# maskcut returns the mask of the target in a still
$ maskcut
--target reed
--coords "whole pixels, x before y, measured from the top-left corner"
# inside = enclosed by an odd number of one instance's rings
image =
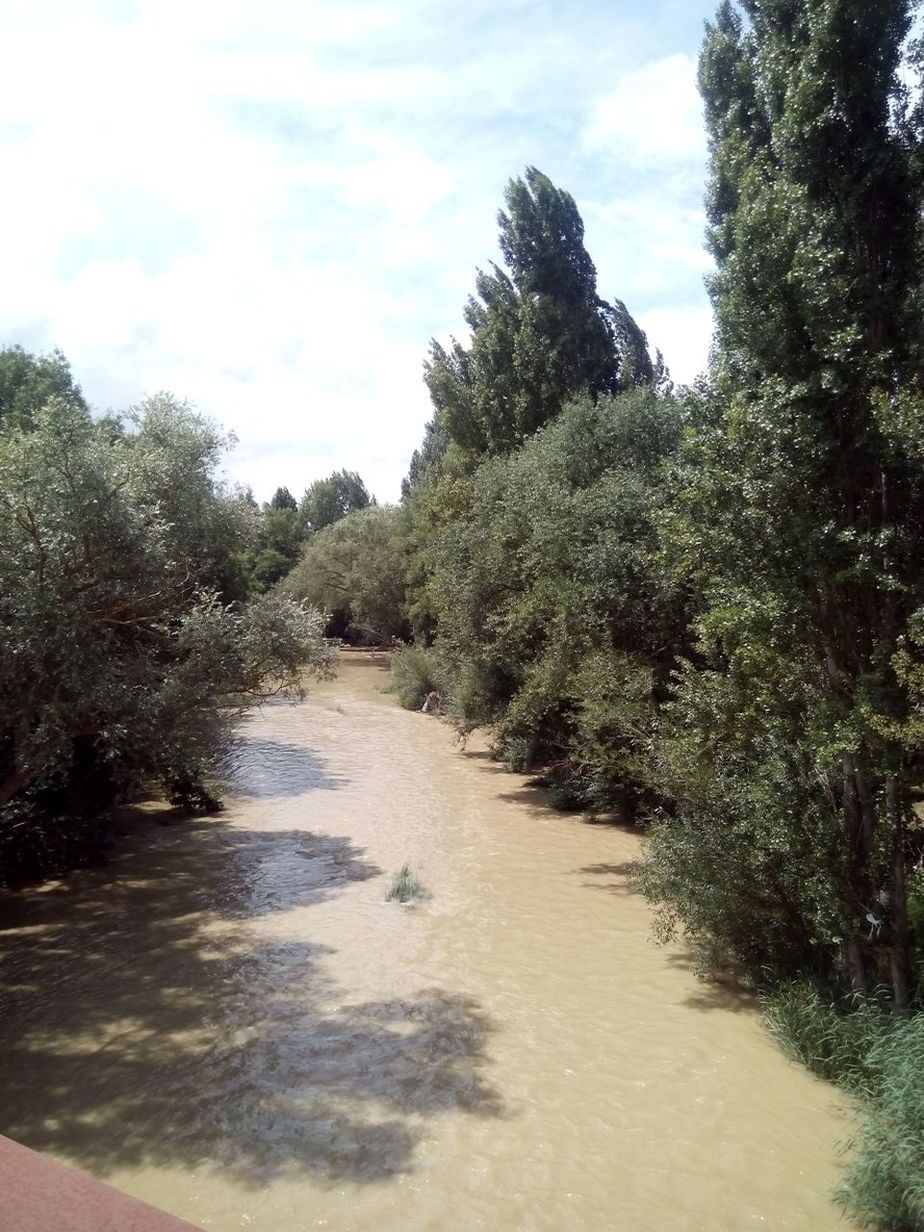
[[[426,896],[426,892],[418,877],[411,869],[409,864],[405,863],[402,867],[393,877],[392,884],[386,896],[388,901],[397,901],[403,904],[411,904]]]
[[[870,1067],[870,1057],[875,1047],[894,1027],[896,1022],[884,993],[864,997],[857,995],[833,997],[804,982],[794,982],[777,988],[764,999],[764,1013],[767,1026],[785,1052],[805,1065],[817,1075],[855,1093],[870,1094],[876,1083]]]
[[[867,1060],[873,1079],[873,1091],[867,1102],[865,1123],[855,1144],[856,1152],[846,1178],[837,1195],[840,1202],[866,1226],[900,1232],[922,1232],[924,1226],[924,1058],[924,1014],[899,1022],[881,1037]]]

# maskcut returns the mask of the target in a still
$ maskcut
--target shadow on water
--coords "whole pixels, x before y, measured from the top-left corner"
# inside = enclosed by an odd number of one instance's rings
[[[497,799],[516,805],[535,818],[550,818],[569,821],[598,828],[616,830],[635,835],[639,834],[638,826],[615,812],[604,813],[592,812],[579,805],[572,807],[554,803],[549,783],[540,775],[535,775],[506,790],[496,792]],[[504,762],[497,760],[489,750],[464,748],[461,755],[480,771],[495,776],[502,776],[509,782],[516,782],[515,776]]]
[[[249,734],[241,734],[232,738],[221,762],[220,774],[236,798],[262,800],[298,796],[312,791],[337,789],[346,786],[347,780],[328,771],[322,758],[314,751],[303,746]]]
[[[595,880],[585,880],[582,884],[587,887],[620,896],[636,896],[639,892],[635,879],[639,868],[639,861],[634,859],[617,863],[601,863],[583,867],[576,871],[580,874],[595,878]]]
[[[346,838],[323,838],[298,831],[250,832],[213,821],[162,829],[147,821],[147,831],[106,870],[0,902],[0,1131],[104,1176],[121,1167],[152,1166],[223,1169],[245,1184],[262,1185],[272,1176],[312,1174],[335,1181],[375,1182],[412,1170],[423,1118],[456,1109],[485,1119],[503,1115],[502,1099],[481,1073],[493,1024],[474,999],[439,988],[394,1001],[346,1004],[329,971],[333,951],[299,937],[261,937],[241,925],[241,919],[322,902],[350,882],[380,874]]]
[[[723,1010],[737,1012],[753,1012],[760,1007],[754,992],[739,983],[731,976],[709,976],[702,973],[692,948],[675,943],[672,948],[664,951],[664,959],[668,965],[691,975],[695,980],[694,991],[683,999],[683,1004],[693,1009],[703,1011]],[[637,859],[614,863],[601,863],[588,865],[576,870],[575,874],[592,877],[596,880],[585,880],[581,885],[625,898],[644,897],[636,881],[640,863]]]
[[[535,780],[522,781],[518,784],[496,792],[496,799],[523,807],[532,817],[563,817],[568,814],[551,806],[548,789],[538,784]],[[503,778],[509,783],[515,784],[516,780],[506,764],[498,760],[487,750],[463,748],[460,755],[481,772],[490,776]]]
[[[351,882],[363,882],[382,875],[383,870],[363,857],[363,849],[356,848],[349,839],[341,836],[320,835],[301,830],[265,831],[244,831],[235,827],[224,831],[221,836],[222,857],[225,861],[225,871],[218,892],[212,892],[203,905],[219,916],[248,919],[275,912],[308,907],[330,899]]]
[[[718,1010],[753,1013],[760,1008],[759,1000],[753,991],[735,980],[733,975],[705,977],[700,973],[693,953],[687,950],[681,950],[668,954],[667,959],[671,966],[695,974],[697,981],[697,991],[684,999],[684,1004],[692,1008],[705,1011]]]

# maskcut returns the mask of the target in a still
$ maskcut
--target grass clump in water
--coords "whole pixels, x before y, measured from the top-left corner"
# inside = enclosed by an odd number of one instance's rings
[[[401,706],[407,709],[420,710],[428,699],[435,696],[441,699],[443,691],[440,679],[439,665],[434,649],[413,644],[399,648],[393,653],[391,659],[392,684]]]
[[[392,884],[386,896],[388,901],[397,901],[403,904],[413,904],[426,896],[426,892],[418,877],[411,869],[409,864],[405,863],[398,872],[394,874]]]

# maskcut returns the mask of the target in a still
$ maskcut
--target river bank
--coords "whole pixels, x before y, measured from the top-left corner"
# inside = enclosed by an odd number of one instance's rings
[[[787,1062],[766,1036],[747,997],[696,981],[685,950],[652,945],[647,905],[628,883],[639,840],[632,831],[555,814],[523,779],[504,772],[477,749],[456,747],[444,724],[399,709],[385,693],[387,662],[345,654],[339,680],[313,689],[304,706],[270,705],[247,718],[231,759],[227,811],[219,818],[161,827],[151,818],[127,837],[111,866],[11,898],[2,908],[2,1131],[208,1229],[564,1229],[824,1229],[844,1226],[829,1194],[840,1173],[836,1145],[851,1129],[831,1089]],[[407,861],[416,869],[430,897],[412,910],[385,901],[392,874]]]

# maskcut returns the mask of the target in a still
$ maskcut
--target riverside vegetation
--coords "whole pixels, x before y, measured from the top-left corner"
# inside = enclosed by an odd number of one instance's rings
[[[387,901],[396,901],[404,905],[412,905],[422,898],[426,897],[426,892],[419,878],[408,863],[405,863],[398,872],[394,874],[390,888],[386,896]]]
[[[924,1102],[920,1079],[924,829],[914,809],[924,777],[924,392],[922,388],[922,123],[919,46],[908,43],[913,6],[893,0],[872,6],[842,0],[723,3],[707,31],[699,67],[711,159],[706,208],[717,332],[709,371],[690,389],[676,390],[622,302],[601,299],[574,201],[534,168],[510,184],[499,227],[504,265],[479,274],[464,313],[470,340],[432,348],[426,372],[434,412],[391,523],[405,592],[387,627],[406,619],[415,643],[394,656],[395,689],[406,705],[439,690],[460,732],[487,725],[499,759],[540,776],[562,806],[615,811],[643,826],[648,844],[638,880],[656,908],[659,935],[685,935],[705,972],[731,972],[765,996],[771,1026],[794,1056],[857,1094],[869,1115],[840,1197],[857,1218],[888,1229],[924,1228]]]
[[[112,809],[145,782],[155,781],[177,806],[208,810],[219,806],[206,780],[232,718],[272,694],[298,694],[304,671],[327,675],[334,665],[320,612],[280,594],[246,594],[245,557],[259,539],[253,509],[244,494],[224,490],[214,475],[225,442],[210,424],[168,396],[155,397],[127,416],[93,418],[61,355],[34,359],[15,347],[0,354],[0,604],[4,649],[0,664],[0,884],[41,877],[99,859],[106,846]]]
[[[219,438],[182,405],[158,398],[129,420],[92,420],[62,360],[5,352],[0,378],[4,520],[4,791],[0,844],[8,856],[24,834],[33,853],[73,829],[92,827],[103,805],[141,776],[158,776],[181,797],[197,798],[223,720],[269,688],[293,689],[300,669],[328,670],[319,609],[333,614],[327,634],[412,642],[392,657],[398,699],[414,708],[436,692],[461,733],[488,726],[500,760],[541,777],[561,806],[616,812],[645,829],[647,853],[638,880],[656,908],[659,936],[684,935],[706,973],[731,973],[762,993],[772,1029],[795,1057],[858,1095],[867,1118],[840,1197],[856,1218],[884,1229],[924,1229],[924,1019],[921,1015],[924,931],[924,827],[915,811],[924,777],[924,456],[921,47],[909,41],[914,6],[906,0],[747,0],[721,4],[704,41],[699,76],[711,153],[706,216],[717,332],[708,373],[679,391],[622,301],[602,299],[574,200],[534,167],[510,183],[499,219],[503,264],[478,273],[464,315],[469,341],[432,345],[425,373],[434,411],[396,507],[376,507],[357,476],[344,471],[312,487],[300,504],[283,488],[264,511],[213,480]]]

